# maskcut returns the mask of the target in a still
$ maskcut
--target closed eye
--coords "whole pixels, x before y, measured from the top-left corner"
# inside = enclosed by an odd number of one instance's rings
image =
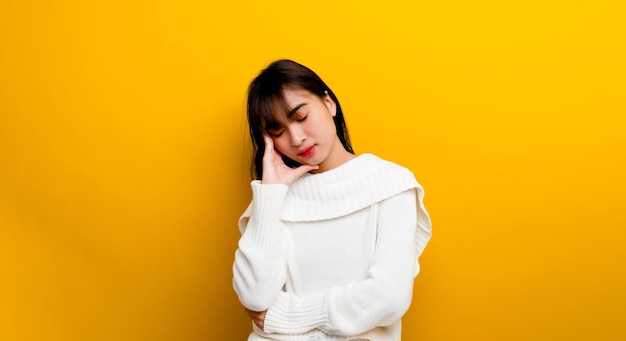
[[[284,131],[284,129],[270,129],[266,131],[273,137],[278,137],[282,135]]]
[[[305,121],[308,116],[308,113],[297,112],[295,116],[294,114],[294,119],[299,122]]]

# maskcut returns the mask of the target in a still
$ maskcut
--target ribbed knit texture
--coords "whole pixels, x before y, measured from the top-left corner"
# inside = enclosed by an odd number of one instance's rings
[[[257,182],[252,184],[253,200],[250,210],[252,214],[249,220],[248,227],[240,239],[238,249],[235,254],[234,275],[234,289],[239,293],[242,304],[252,310],[259,311],[267,309],[276,299],[278,294],[284,283],[286,276],[286,266],[284,254],[287,246],[284,235],[281,231],[280,212],[288,189],[287,185],[268,185],[262,186]]]
[[[244,307],[259,311],[267,309],[264,332],[256,328],[249,340],[307,340],[310,336],[321,340],[349,340],[358,337],[369,340],[398,340],[400,336],[400,319],[410,305],[413,279],[420,269],[417,260],[431,236],[430,220],[422,204],[423,191],[409,170],[370,154],[364,154],[330,171],[318,174],[306,174],[289,187],[278,185],[261,185],[257,180],[252,183],[253,201],[241,218],[239,224],[242,235],[236,255],[234,267],[234,286]]]

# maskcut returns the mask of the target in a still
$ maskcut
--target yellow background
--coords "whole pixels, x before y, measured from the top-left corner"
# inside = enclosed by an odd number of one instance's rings
[[[625,8],[622,1],[594,0],[339,2],[258,1],[214,3],[210,1],[5,1],[0,2],[0,340],[244,340],[251,326],[232,289],[231,266],[238,236],[236,221],[249,202],[249,149],[244,118],[245,87],[258,71],[276,58],[291,58],[311,67],[327,81],[342,101],[356,152],[373,152],[410,168],[427,190],[426,203],[434,222],[434,236],[424,255],[410,311],[404,318],[404,340],[626,340],[625,248],[626,136]]]

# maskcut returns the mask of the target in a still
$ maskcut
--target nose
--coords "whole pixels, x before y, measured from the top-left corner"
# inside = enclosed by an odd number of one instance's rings
[[[297,125],[292,125],[289,127],[289,131],[291,139],[291,145],[295,147],[297,147],[301,146],[303,142],[306,138],[306,135],[302,128]]]

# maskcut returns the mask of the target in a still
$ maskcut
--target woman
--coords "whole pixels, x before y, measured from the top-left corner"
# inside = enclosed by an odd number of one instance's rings
[[[253,322],[253,331],[247,340],[400,340],[400,319],[410,306],[414,278],[419,271],[418,259],[430,238],[431,232],[430,220],[422,202],[423,190],[409,170],[370,154],[354,155],[340,105],[333,91],[311,69],[290,60],[279,60],[271,64],[254,79],[249,87],[247,108],[249,128],[255,156],[252,168],[257,180],[251,182],[253,200],[238,222],[241,235],[233,267],[235,291]]]

